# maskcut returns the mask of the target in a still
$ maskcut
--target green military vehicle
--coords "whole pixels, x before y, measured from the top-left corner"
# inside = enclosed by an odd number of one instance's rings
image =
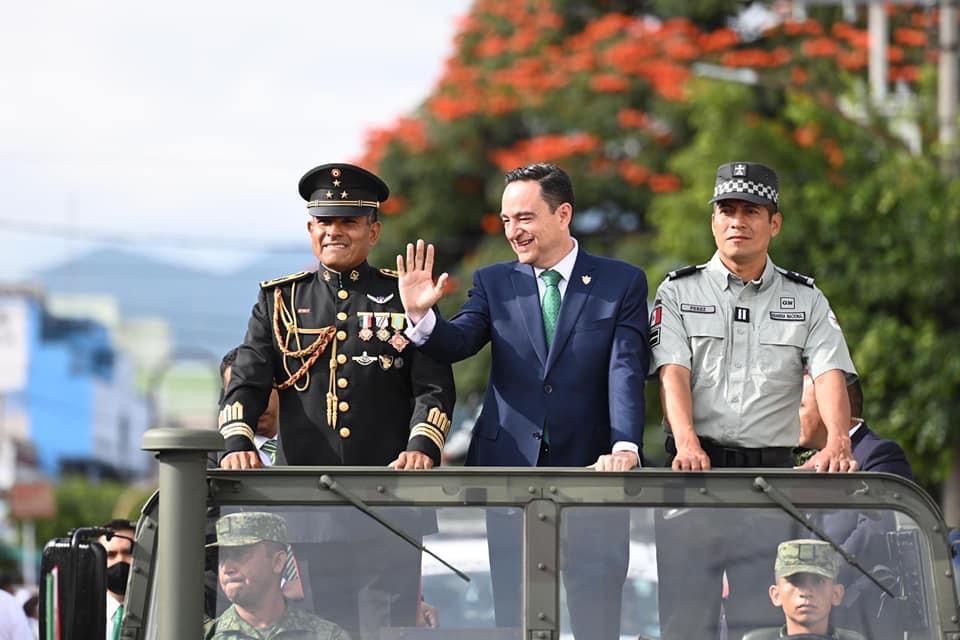
[[[747,542],[734,536],[783,528],[797,538],[829,538],[837,547],[846,586],[845,602],[834,609],[844,626],[869,638],[960,640],[960,618],[952,553],[938,506],[916,485],[890,474],[821,474],[765,469],[678,473],[652,468],[614,475],[582,469],[445,468],[424,472],[395,472],[387,469],[283,467],[241,472],[207,469],[207,453],[224,444],[216,432],[158,428],[147,433],[143,445],[158,459],[160,489],[144,507],[139,521],[120,637],[124,640],[178,640],[211,636],[211,621],[231,605],[216,579],[218,547],[204,548],[217,537],[216,521],[234,513],[274,514],[287,523],[285,535],[295,558],[301,544],[321,542],[331,527],[345,529],[347,542],[330,547],[342,569],[324,577],[350,585],[349,568],[388,537],[396,541],[389,555],[418,554],[421,568],[421,595],[429,611],[418,624],[351,630],[355,639],[492,639],[555,640],[575,637],[570,612],[588,603],[589,593],[568,599],[565,576],[569,555],[588,546],[611,551],[597,576],[619,571],[623,585],[618,637],[636,639],[661,637],[658,579],[666,570],[696,581],[704,562],[713,562],[712,547],[725,540],[726,585],[716,590],[716,601],[688,611],[691,616],[719,609],[719,637],[736,640],[723,622],[724,604],[748,591],[765,595],[773,582],[774,557],[762,558],[770,572],[748,585],[737,579],[737,563],[758,560],[728,552]],[[71,541],[49,543],[44,569],[42,640],[104,639],[102,554],[78,532]],[[661,534],[663,521],[704,532],[704,548],[692,550],[684,566],[658,566],[657,549],[672,542]],[[286,604],[311,613],[316,607],[308,586],[317,584],[307,562],[298,562],[297,577],[306,590]],[[491,554],[516,559],[509,569],[491,580]],[[257,630],[258,638],[335,637],[318,634],[286,634],[268,627]],[[496,607],[510,608],[501,594],[516,594],[517,620],[494,614]],[[495,543],[486,534],[494,521],[513,523]],[[774,628],[757,630],[749,638],[779,637]],[[852,545],[853,540],[870,538],[871,545]],[[621,554],[610,540],[625,540]],[[229,632],[216,637],[248,637]],[[336,612],[322,614],[336,623]]]

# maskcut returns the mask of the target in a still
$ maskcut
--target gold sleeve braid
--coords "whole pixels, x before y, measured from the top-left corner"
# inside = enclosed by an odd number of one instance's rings
[[[447,415],[440,408],[434,407],[429,410],[425,421],[415,425],[410,434],[410,438],[418,436],[425,436],[437,446],[439,450],[443,450],[446,437],[449,432],[451,423]]]
[[[234,436],[240,436],[246,438],[252,443],[254,440],[254,431],[243,420],[243,405],[239,402],[235,402],[224,407],[219,413],[218,428],[221,434],[225,439]]]
[[[284,368],[288,376],[287,380],[276,385],[277,390],[283,390],[293,386],[299,391],[304,391],[309,385],[309,369],[312,368],[333,338],[337,328],[332,325],[318,329],[305,329],[297,327],[297,318],[287,307],[283,299],[281,288],[277,287],[274,291],[274,314],[273,321],[275,337],[282,356]],[[300,358],[302,365],[296,372],[291,372],[286,358]],[[316,335],[316,339],[305,348],[301,347],[300,334],[307,335]],[[295,306],[295,296],[296,282],[291,285],[291,306]],[[290,349],[290,339],[295,339],[296,349]],[[305,377],[303,386],[295,386],[301,379]],[[282,335],[281,327],[286,327],[286,337]]]

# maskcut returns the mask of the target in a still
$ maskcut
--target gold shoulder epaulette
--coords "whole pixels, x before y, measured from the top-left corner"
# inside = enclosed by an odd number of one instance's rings
[[[313,272],[307,271],[302,271],[297,273],[288,275],[273,279],[262,281],[259,285],[264,289],[288,282],[302,279],[313,274]]]
[[[395,270],[384,268],[380,268],[379,271],[380,274],[386,277],[395,278],[399,278],[399,273]]]

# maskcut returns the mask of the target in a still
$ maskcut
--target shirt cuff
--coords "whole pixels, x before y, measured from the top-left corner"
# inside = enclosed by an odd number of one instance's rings
[[[421,322],[414,324],[407,315],[407,327],[404,332],[407,337],[418,347],[424,344],[430,337],[436,325],[436,315],[433,309],[430,309],[420,321]]]
[[[640,458],[638,445],[632,442],[626,441],[617,441],[612,448],[612,452],[615,453],[622,451],[628,451],[634,453],[637,457],[637,466],[642,468],[642,462]]]

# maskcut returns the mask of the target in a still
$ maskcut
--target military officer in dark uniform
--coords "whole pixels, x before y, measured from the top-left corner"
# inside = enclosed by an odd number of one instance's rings
[[[428,469],[438,464],[450,423],[455,395],[452,369],[419,353],[404,335],[406,321],[394,271],[372,267],[365,261],[381,230],[377,209],[390,193],[386,184],[371,172],[349,164],[326,164],[308,171],[299,182],[299,193],[307,201],[308,231],[319,266],[317,272],[303,272],[263,282],[220,409],[219,428],[226,441],[226,453],[220,461],[223,468],[246,469],[262,466],[253,443],[258,416],[264,411],[272,387],[279,391],[281,446],[289,465],[389,465],[397,469]],[[287,515],[296,558],[306,564],[316,612],[348,629],[354,638],[377,638],[382,626],[414,626],[419,588],[420,554],[361,513],[340,507]],[[435,531],[435,518],[425,516],[398,522],[414,535]]]
[[[298,185],[311,217],[307,224],[313,250],[320,263],[317,272],[303,272],[263,282],[222,403],[219,424],[228,451],[220,465],[229,468],[250,468],[260,466],[253,443],[257,419],[266,407],[271,388],[276,387],[280,394],[281,442],[290,465],[392,465],[397,468],[429,468],[439,463],[454,404],[454,385],[451,367],[422,356],[404,335],[406,319],[398,292],[396,272],[371,267],[365,259],[381,233],[376,211],[389,194],[387,185],[372,173],[350,164],[325,164],[306,173]]]

